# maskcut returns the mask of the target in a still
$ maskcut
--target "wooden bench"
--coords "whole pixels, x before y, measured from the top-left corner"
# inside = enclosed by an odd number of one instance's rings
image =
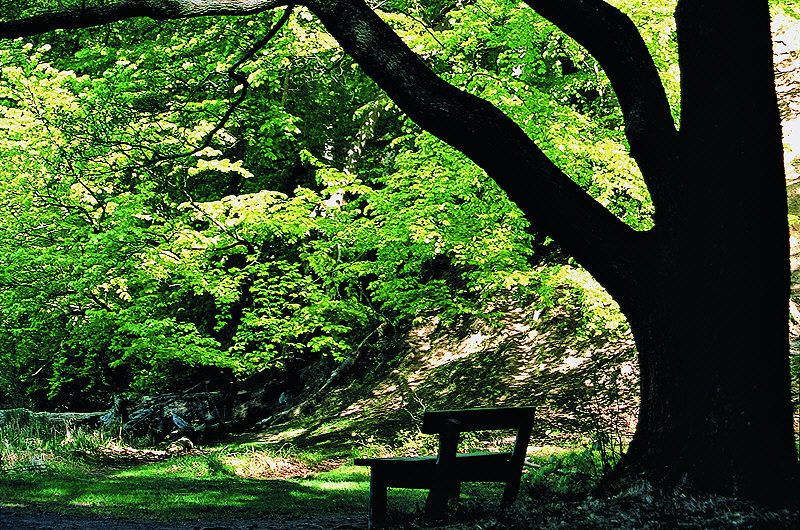
[[[370,483],[369,528],[374,528],[384,523],[386,516],[387,488],[392,487],[399,488],[430,489],[425,508],[430,516],[436,516],[442,512],[448,500],[459,497],[461,482],[505,482],[502,505],[507,506],[514,502],[519,490],[523,465],[534,419],[534,407],[492,408],[436,411],[426,412],[423,418],[422,433],[440,435],[438,456],[378,458],[355,458],[355,465],[371,467]],[[516,429],[516,438],[512,452],[496,453],[456,453],[461,431]]]

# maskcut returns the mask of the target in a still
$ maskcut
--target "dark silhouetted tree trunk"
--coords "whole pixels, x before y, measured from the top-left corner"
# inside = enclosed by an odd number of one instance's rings
[[[642,288],[616,294],[623,301],[637,341],[642,372],[640,417],[635,439],[622,463],[624,470],[643,471],[650,479],[687,482],[716,491],[769,497],[783,493],[788,480],[797,475],[797,456],[792,432],[788,356],[788,235],[780,124],[775,94],[767,2],[682,1],[677,10],[682,92],[681,125],[670,169],[663,172],[668,182],[657,208],[656,228],[650,232],[651,261],[638,271]]]

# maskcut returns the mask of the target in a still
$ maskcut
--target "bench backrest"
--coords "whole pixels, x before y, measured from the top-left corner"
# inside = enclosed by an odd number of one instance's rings
[[[459,431],[495,430],[506,429],[528,430],[533,426],[535,407],[507,407],[505,408],[489,408],[431,411],[425,412],[423,419],[422,432],[428,434],[441,434],[448,430],[453,421],[457,422]]]
[[[531,407],[517,407],[511,408],[462,409],[458,410],[431,411],[424,413],[422,431],[423,433],[440,435],[437,465],[448,470],[455,462],[460,433],[466,431],[512,429],[516,429],[516,438],[509,460],[509,480],[513,480],[512,474],[518,478],[523,464],[532,429],[535,409]]]

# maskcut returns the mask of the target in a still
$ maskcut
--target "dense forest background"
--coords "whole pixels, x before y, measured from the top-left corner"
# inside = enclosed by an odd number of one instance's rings
[[[505,301],[542,312],[575,314],[580,324],[569,333],[608,340],[628,335],[627,324],[610,297],[584,270],[537,230],[478,167],[407,119],[301,7],[279,27],[280,11],[246,19],[195,19],[163,24],[144,19],[17,40],[0,51],[0,339],[0,408],[23,406],[41,410],[101,410],[116,397],[194,389],[223,390],[254,375],[291,387],[309,365],[331,373],[345,362],[388,362],[394,339],[433,314],[444,328],[472,317],[503,326]],[[533,11],[508,0],[456,3],[395,0],[374,7],[441,78],[489,101],[511,116],[576,182],[635,230],[652,227],[650,197],[628,152],[618,103],[602,70],[584,50]],[[673,109],[677,109],[679,78],[672,1],[613,0],[637,23],[656,61]],[[775,2],[775,13],[800,18],[796,1]],[[28,2],[17,2],[8,17],[25,15]]]

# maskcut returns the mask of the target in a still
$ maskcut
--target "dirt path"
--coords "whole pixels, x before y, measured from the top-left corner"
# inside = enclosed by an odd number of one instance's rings
[[[305,518],[289,518],[230,521],[196,520],[181,522],[165,522],[100,515],[64,515],[38,512],[0,505],[0,528],[51,530],[185,530],[252,530],[317,529],[336,530],[367,529],[366,512],[363,517],[342,515],[327,515]]]

